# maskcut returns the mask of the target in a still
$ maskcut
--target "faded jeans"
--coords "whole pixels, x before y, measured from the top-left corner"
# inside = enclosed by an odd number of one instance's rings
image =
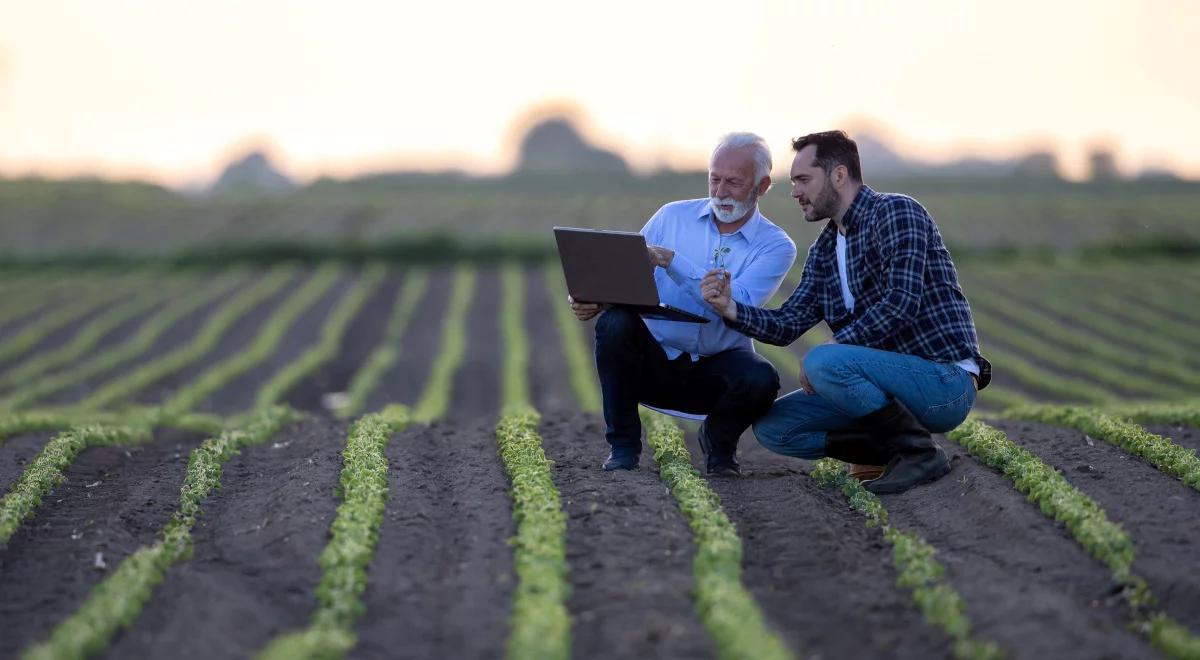
[[[777,399],[768,412],[753,425],[755,435],[763,446],[777,453],[805,459],[817,459],[825,456],[826,432],[847,429],[855,424],[856,419],[880,409],[894,399],[900,401],[930,431],[936,433],[949,431],[961,424],[974,404],[976,392],[971,375],[956,364],[930,361],[919,357],[851,345],[827,344],[812,348],[804,358],[804,368],[815,395],[798,390]]]

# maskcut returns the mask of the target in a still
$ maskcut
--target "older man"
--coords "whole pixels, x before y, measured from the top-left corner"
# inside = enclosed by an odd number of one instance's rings
[[[785,232],[759,213],[758,198],[770,189],[771,154],[763,139],[749,132],[725,135],[711,154],[709,173],[709,198],[667,203],[643,227],[661,301],[707,317],[716,322],[700,324],[644,319],[635,312],[619,306],[601,310],[600,306],[570,301],[575,315],[582,321],[601,314],[596,325],[596,355],[610,453],[602,469],[636,469],[642,445],[638,404],[707,416],[699,431],[708,474],[731,477],[741,472],[735,455],[739,436],[771,406],[780,385],[775,368],[752,350],[749,338],[723,325],[701,295],[700,284],[709,269],[718,269],[735,282],[729,296],[746,305],[761,306],[774,294],[795,260],[796,248]]]
[[[808,351],[799,378],[802,389],[781,398],[754,427],[760,443],[779,453],[811,459],[829,456],[857,464],[887,465],[881,477],[864,483],[874,493],[897,493],[950,472],[948,455],[932,441],[931,432],[944,432],[962,423],[973,405],[977,390],[990,383],[991,364],[981,356],[970,307],[957,279],[955,267],[931,216],[915,199],[902,195],[876,192],[864,184],[856,144],[842,131],[831,131],[804,136],[793,141],[792,192],[808,222],[829,220],[809,249],[798,288],[779,309],[766,310],[731,295],[730,280],[714,268],[701,283],[704,296],[730,328],[771,344],[787,345],[824,319],[833,331],[833,342]]]

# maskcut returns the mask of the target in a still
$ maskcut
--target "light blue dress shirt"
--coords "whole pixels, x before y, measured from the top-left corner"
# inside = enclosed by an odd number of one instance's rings
[[[664,349],[669,359],[675,359],[683,352],[689,353],[693,360],[737,347],[751,348],[751,339],[729,328],[703,298],[700,292],[700,282],[710,269],[721,266],[731,273],[733,300],[758,307],[764,306],[775,293],[795,261],[797,251],[793,242],[782,229],[772,223],[756,209],[751,219],[735,233],[720,234],[710,208],[708,198],[668,203],[653,215],[641,230],[648,244],[663,246],[676,252],[668,269],[656,267],[654,275],[661,302],[704,316],[712,322],[705,324],[643,319],[652,334]]]

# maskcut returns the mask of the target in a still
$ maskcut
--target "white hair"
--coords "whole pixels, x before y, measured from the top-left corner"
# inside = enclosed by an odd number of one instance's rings
[[[770,175],[772,168],[772,158],[770,150],[762,136],[748,132],[733,132],[725,135],[719,140],[710,157],[710,165],[720,151],[727,149],[741,149],[748,148],[752,149],[755,163],[755,185]]]

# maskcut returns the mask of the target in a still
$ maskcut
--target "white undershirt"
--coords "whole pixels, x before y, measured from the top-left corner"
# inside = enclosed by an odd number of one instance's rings
[[[836,254],[841,291],[844,304],[847,310],[853,312],[855,305],[855,298],[849,288],[847,266],[847,243],[844,235],[837,231],[836,238]],[[978,376],[980,372],[979,366],[973,358],[968,358],[955,363],[959,367],[972,374]]]

